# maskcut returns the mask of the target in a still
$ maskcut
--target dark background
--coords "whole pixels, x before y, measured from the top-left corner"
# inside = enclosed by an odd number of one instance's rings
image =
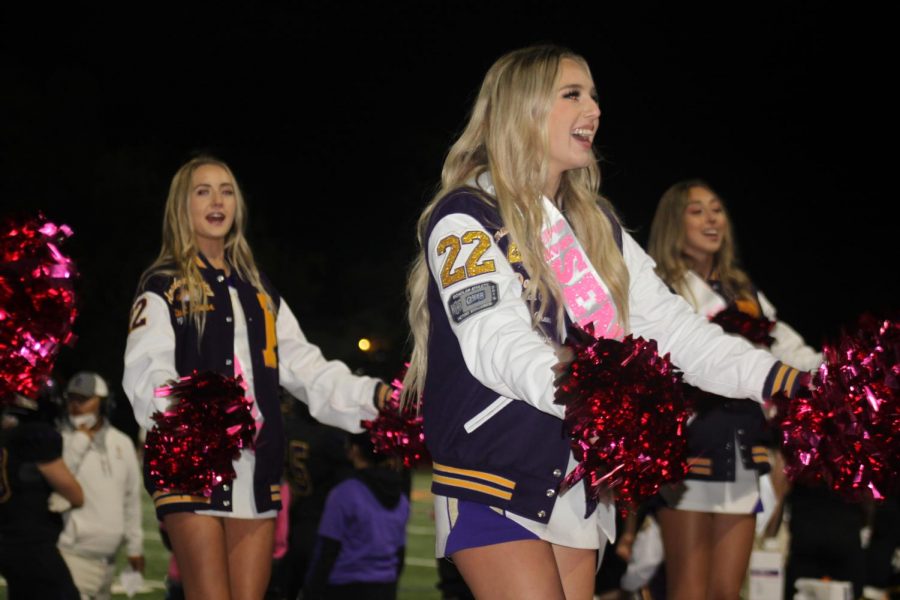
[[[407,352],[404,307],[406,268],[415,251],[413,223],[438,182],[443,156],[462,126],[485,70],[504,51],[545,40],[569,46],[590,61],[603,112],[596,148],[603,157],[604,191],[642,244],[660,193],[678,179],[699,176],[709,180],[729,205],[746,270],[789,322],[817,347],[863,311],[897,308],[897,209],[892,187],[877,182],[892,171],[895,59],[888,53],[887,16],[853,4],[834,9],[811,3],[749,4],[738,6],[608,8],[600,3],[389,2],[308,2],[255,7],[130,5],[130,12],[82,11],[69,14],[38,5],[27,12],[3,8],[0,41],[0,212],[43,210],[55,222],[69,224],[76,233],[64,248],[81,270],[78,345],[61,353],[57,370],[64,379],[80,369],[98,370],[115,386],[120,379],[128,312],[138,277],[159,251],[162,210],[169,182],[177,167],[199,150],[213,152],[231,164],[250,206],[249,236],[258,261],[294,309],[309,338],[326,352],[372,374],[390,378]],[[356,349],[357,338],[373,337],[379,351],[365,354]],[[116,418],[128,429],[129,410],[121,392]]]

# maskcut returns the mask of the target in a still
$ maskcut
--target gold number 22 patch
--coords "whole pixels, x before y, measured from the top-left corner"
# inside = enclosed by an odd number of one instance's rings
[[[491,259],[479,262],[485,252],[490,248],[491,238],[483,231],[467,231],[460,237],[452,235],[446,237],[439,241],[436,251],[438,255],[448,254],[441,270],[441,283],[444,288],[474,276],[495,271],[495,261]],[[463,244],[477,244],[470,254],[464,265],[454,268],[455,263]]]

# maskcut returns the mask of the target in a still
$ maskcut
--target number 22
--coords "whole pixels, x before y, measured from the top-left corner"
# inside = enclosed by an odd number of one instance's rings
[[[445,237],[438,243],[437,250],[438,255],[448,254],[441,270],[441,283],[444,288],[470,277],[495,271],[495,262],[491,259],[479,262],[484,253],[490,248],[491,241],[489,236],[481,231],[467,231],[460,237],[452,235]],[[463,266],[453,268],[460,251],[462,244],[471,244],[477,243]]]

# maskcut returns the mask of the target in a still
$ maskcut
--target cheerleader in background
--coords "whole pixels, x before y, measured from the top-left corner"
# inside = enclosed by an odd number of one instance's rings
[[[244,234],[247,211],[241,192],[229,166],[213,157],[199,157],[181,167],[172,180],[165,209],[162,248],[158,258],[143,274],[133,308],[125,355],[124,388],[132,404],[137,422],[148,430],[153,427],[152,414],[167,409],[168,399],[155,397],[154,389],[197,370],[244,377],[257,426],[256,450],[244,450],[234,463],[236,480],[216,487],[210,497],[156,489],[145,468],[145,484],[168,531],[188,599],[262,598],[270,577],[275,517],[281,505],[280,484],[284,453],[284,437],[279,401],[279,384],[296,396],[307,398],[311,413],[320,421],[354,432],[360,431],[359,421],[377,416],[376,406],[389,392],[389,387],[372,378],[354,376],[343,362],[325,360],[318,347],[308,342],[289,307],[257,267]]]
[[[759,509],[759,476],[770,471],[766,420],[759,404],[753,400],[724,398],[710,394],[701,394],[697,402],[697,413],[688,427],[690,472],[684,484],[663,490],[666,506],[657,512],[665,549],[669,599],[737,598],[748,566],[754,538],[756,513]],[[657,263],[657,274],[676,292],[687,300],[698,314],[709,319],[730,306],[752,318],[773,320],[771,353],[781,360],[804,371],[816,368],[821,362],[821,355],[805,344],[802,338],[786,324],[776,320],[775,309],[739,267],[731,224],[721,198],[701,179],[673,184],[663,195],[656,210],[649,237],[649,253]],[[775,375],[780,380],[793,375],[786,370]]]

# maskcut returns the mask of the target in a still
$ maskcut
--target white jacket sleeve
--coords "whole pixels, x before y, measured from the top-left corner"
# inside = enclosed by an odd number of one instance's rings
[[[167,410],[169,403],[168,399],[155,397],[154,392],[156,388],[165,384],[170,380],[178,380],[178,375],[175,365],[175,335],[170,320],[169,311],[164,299],[158,295],[150,292],[145,292],[136,299],[132,312],[132,323],[139,323],[129,333],[126,344],[123,383],[123,389],[131,402],[136,422],[149,431],[156,423],[150,418],[155,412]]]
[[[630,324],[633,334],[657,341],[660,354],[670,353],[671,360],[684,374],[684,380],[692,385],[719,395],[735,398],[751,398],[761,402],[765,382],[777,359],[767,352],[756,348],[741,337],[725,334],[722,329],[696,314],[691,306],[681,297],[672,293],[654,272],[655,263],[628,234],[624,234],[624,254],[630,277],[629,301],[630,307]]]
[[[377,415],[373,400],[378,379],[354,375],[343,362],[335,360],[327,361],[317,346],[307,341],[295,316],[282,297],[276,320],[280,382],[292,395],[307,399],[310,413],[317,421],[355,433],[361,432],[360,421],[374,419]]]
[[[777,320],[776,311],[774,307],[768,299],[762,292],[757,292],[763,312],[768,319],[776,322],[771,334],[775,341],[771,347],[772,354],[785,363],[802,370],[809,371],[816,369],[823,361],[822,354],[810,347],[797,332],[784,322]]]
[[[552,367],[558,362],[554,350],[532,327],[530,314],[522,297],[522,286],[516,273],[490,235],[475,218],[464,214],[451,214],[442,218],[433,229],[427,243],[427,258],[451,326],[458,340],[466,366],[476,379],[502,396],[525,401],[542,411],[563,418],[564,407],[553,404],[554,391]],[[477,312],[452,315],[450,304],[465,305],[469,299],[473,299],[484,290],[488,291],[483,309]],[[443,241],[442,252],[437,252]]]

